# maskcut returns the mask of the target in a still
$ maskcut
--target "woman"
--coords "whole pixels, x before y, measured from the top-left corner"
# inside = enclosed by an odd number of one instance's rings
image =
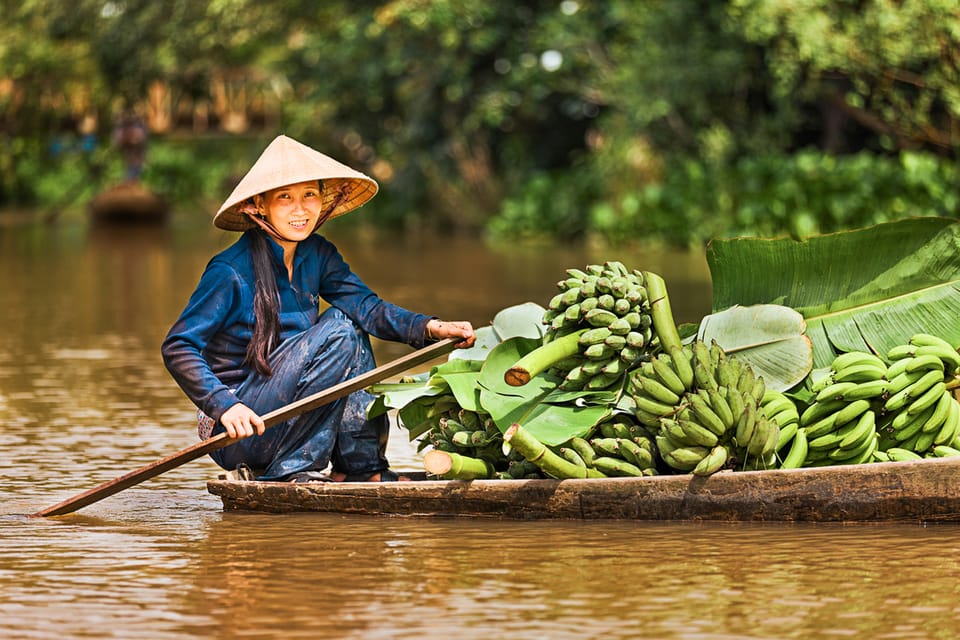
[[[210,455],[223,469],[250,468],[259,480],[315,480],[382,481],[399,479],[384,457],[389,424],[384,416],[368,421],[365,411],[372,395],[362,391],[265,430],[261,414],[323,390],[375,367],[368,335],[420,347],[432,340],[460,338],[459,347],[470,347],[476,338],[469,322],[446,322],[384,302],[353,274],[332,243],[314,232],[328,220],[357,208],[374,196],[378,188],[374,180],[286,136],[279,136],[269,145],[215,215],[214,224],[221,229],[244,232],[240,239],[210,260],[197,287],[161,346],[165,365],[188,397],[197,405],[201,439],[222,432],[241,440]],[[331,306],[319,314],[321,298]]]

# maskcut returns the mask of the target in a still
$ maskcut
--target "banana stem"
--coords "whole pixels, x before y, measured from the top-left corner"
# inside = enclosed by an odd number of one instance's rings
[[[533,463],[545,473],[553,478],[562,479],[591,477],[598,478],[606,477],[606,475],[595,469],[574,464],[552,451],[519,425],[514,422],[504,434],[504,441],[508,443],[527,460]]]
[[[555,339],[537,348],[520,358],[504,375],[505,382],[511,386],[522,386],[526,384],[534,377],[558,362],[579,353],[579,337],[587,329],[583,329]]]
[[[462,480],[482,479],[491,478],[495,475],[495,469],[487,461],[458,454],[439,450],[431,450],[425,454],[423,461],[426,470],[428,474],[447,480],[457,479]]]
[[[645,271],[643,275],[651,306],[651,313],[653,326],[663,351],[668,352],[673,348],[681,348],[682,344],[672,311],[666,285],[662,277],[653,272]]]

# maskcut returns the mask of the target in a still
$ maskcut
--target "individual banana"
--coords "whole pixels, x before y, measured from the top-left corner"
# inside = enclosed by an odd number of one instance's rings
[[[746,448],[753,437],[757,427],[757,414],[758,412],[753,403],[747,403],[738,419],[735,427],[734,438],[739,447]]]
[[[845,394],[855,389],[861,384],[866,384],[868,383],[846,382],[835,382],[827,386],[818,392],[815,398],[817,402],[824,402],[828,400],[846,400]]]
[[[906,371],[911,372],[921,370],[939,370],[942,374],[945,369],[944,361],[936,355],[931,354],[927,354],[922,356],[916,356],[912,357],[906,366]]]
[[[779,425],[779,434],[778,441],[776,445],[776,450],[778,451],[782,449],[795,438],[796,435],[800,428],[798,422],[792,422],[782,426]]]
[[[782,429],[791,425],[799,425],[799,415],[794,407],[791,409],[786,409],[768,417],[779,426]]]
[[[758,457],[763,457],[775,451],[777,443],[779,439],[779,427],[764,415],[757,416],[757,424],[753,436],[747,446],[747,452],[752,455]]]
[[[694,421],[680,418],[677,422],[683,433],[688,444],[701,445],[699,446],[713,447],[719,442],[718,435],[709,429]]]
[[[800,414],[800,422],[801,426],[808,426],[822,419],[835,413],[841,409],[847,406],[846,402],[839,400],[829,400],[821,402],[814,402]]]
[[[766,415],[771,416],[778,414],[784,411],[788,411],[796,412],[796,406],[792,400],[786,394],[776,391],[766,391],[763,397],[760,404]]]
[[[915,356],[927,353],[932,353],[936,355],[946,362],[951,363],[953,370],[960,368],[960,354],[954,346],[944,339],[938,336],[921,332],[913,335],[910,339],[910,344],[918,346]]]
[[[831,363],[831,369],[836,373],[840,373],[852,367],[857,367],[867,365],[886,370],[886,363],[879,357],[872,353],[860,351],[851,351],[837,355]]]
[[[609,328],[604,326],[586,330],[581,334],[578,340],[579,346],[585,349],[590,346],[596,344],[602,344],[612,334]]]
[[[842,438],[838,444],[838,449],[845,450],[857,450],[868,437],[873,437],[876,433],[876,414],[869,410],[860,415],[858,419],[839,429],[837,432]]]
[[[592,466],[593,460],[596,456],[596,452],[586,439],[579,437],[574,437],[569,442],[569,446],[577,453],[587,466]]]
[[[715,359],[711,353],[711,348],[704,341],[695,341],[690,344],[693,355],[691,364],[693,368],[696,384],[699,388],[707,390],[714,390],[719,387],[716,377],[716,369],[717,365]]]
[[[875,452],[878,447],[878,437],[876,433],[873,433],[854,449],[835,449],[829,453],[829,458],[839,464],[862,464],[871,461]]]
[[[836,412],[835,422],[834,420],[835,427],[840,427],[857,418],[862,414],[870,409],[871,405],[868,400],[860,399],[849,403],[844,407]]]
[[[928,355],[932,355],[944,362],[945,369],[953,372],[960,368],[960,354],[956,351],[948,346],[928,345],[928,346],[917,347],[914,357],[920,357]]]
[[[935,407],[931,407],[918,414],[909,414],[905,411],[897,414],[891,422],[891,427],[893,430],[893,438],[899,443],[905,443],[918,436],[921,432],[923,426],[930,418],[935,410]],[[902,446],[909,448],[906,444]]]
[[[835,382],[864,382],[882,379],[886,374],[886,367],[882,365],[878,365],[871,363],[857,364],[846,367],[834,373],[833,378]]]
[[[728,458],[728,451],[726,447],[722,445],[717,445],[712,448],[709,453],[696,464],[692,470],[693,474],[699,476],[708,476],[721,470],[727,462]]]
[[[650,468],[654,466],[654,459],[651,451],[642,447],[633,440],[629,439],[618,439],[619,453],[624,459],[642,469]]]
[[[934,445],[943,445],[952,446],[960,432],[960,403],[951,398],[948,407],[948,412],[943,424],[934,440]]]
[[[905,449],[897,447],[893,447],[886,450],[887,455],[892,462],[898,462],[923,460],[923,458],[915,452]]]
[[[716,368],[716,378],[717,382],[720,387],[728,388],[735,387],[740,375],[740,369],[739,362],[736,358],[730,357],[724,357],[719,362]]]
[[[710,406],[720,419],[726,429],[733,428],[736,417],[726,398],[725,388],[719,387],[716,389],[708,391],[709,402]]]
[[[595,457],[600,455],[617,457],[620,453],[620,446],[617,438],[604,437],[590,439],[589,444],[595,453]]]
[[[894,412],[901,409],[913,400],[921,396],[933,386],[943,381],[942,369],[931,369],[926,371],[921,377],[898,392],[888,397],[883,405],[886,412]]]
[[[951,391],[944,390],[934,404],[934,410],[929,419],[925,421],[921,429],[922,432],[940,431],[949,414],[951,407],[951,403],[955,403]]]
[[[812,440],[835,431],[836,413],[831,413],[807,425],[803,425],[806,429],[808,440]]]
[[[690,354],[686,348],[682,347],[671,347],[669,352],[674,368],[687,390],[693,387],[695,375],[692,367]]]
[[[786,456],[781,461],[780,468],[785,469],[795,469],[803,466],[807,456],[808,450],[808,442],[805,428],[801,427],[797,431],[795,435],[790,449]]]
[[[673,405],[657,401],[644,395],[636,394],[631,394],[638,411],[637,415],[640,420],[641,413],[652,414],[655,416],[662,416],[671,415],[676,412],[677,407]]]
[[[909,372],[904,370],[896,375],[892,375],[893,366],[888,372],[888,380],[887,391],[888,397],[899,393],[909,386],[923,377],[927,373],[924,371]],[[899,362],[908,362],[908,360],[898,361]]]
[[[888,380],[892,381],[894,378],[902,373],[906,372],[906,368],[909,363],[910,356],[897,359],[891,358],[891,363],[888,367],[886,376]]]
[[[664,461],[673,468],[682,471],[691,471],[705,457],[711,452],[711,449],[699,446],[687,446],[685,447],[678,447],[662,454]]]
[[[654,400],[669,405],[675,405],[681,402],[681,396],[676,393],[660,381],[654,378],[645,376],[635,373],[631,380],[635,388]]]
[[[854,387],[844,393],[843,399],[849,402],[865,399],[868,400],[883,396],[887,391],[890,382],[884,378],[875,380],[857,383],[856,382]]]
[[[917,346],[912,344],[902,344],[900,345],[896,345],[888,350],[887,355],[887,359],[890,361],[898,361],[912,358],[916,352]]]
[[[960,456],[960,450],[954,448],[947,445],[937,445],[933,447],[932,453],[936,457],[947,457]]]
[[[685,396],[691,410],[697,418],[697,421],[716,435],[721,435],[726,431],[727,427],[725,423],[715,411],[701,395],[693,393],[687,393]]]
[[[942,381],[935,383],[935,384],[909,404],[906,410],[909,415],[914,415],[923,411],[937,402],[940,397],[946,390],[946,384]]]
[[[640,477],[644,475],[643,470],[635,465],[621,458],[606,456],[598,456],[594,461],[593,468],[608,476],[633,477]]]
[[[652,359],[650,364],[656,376],[662,384],[679,396],[686,392],[688,388],[677,373],[672,364],[672,358],[667,354],[662,354]]]
[[[586,468],[587,465],[580,455],[573,449],[569,447],[560,447],[557,452],[566,460],[579,467]]]

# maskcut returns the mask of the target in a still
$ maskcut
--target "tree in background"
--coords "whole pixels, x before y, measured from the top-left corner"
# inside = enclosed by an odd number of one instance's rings
[[[382,181],[387,206],[377,206],[380,223],[575,239],[592,232],[614,241],[653,236],[676,242],[734,233],[811,232],[917,212],[955,215],[948,172],[958,153],[958,0],[852,2],[751,0],[657,2],[561,0],[479,4],[439,0],[398,0],[375,2],[221,0],[209,3],[108,0],[0,0],[7,19],[0,29],[0,129],[3,184],[0,201],[37,197],[43,142],[81,101],[104,121],[126,104],[140,105],[168,135],[155,137],[158,158],[148,175],[166,188],[217,189],[229,162],[246,165],[263,141],[241,142],[244,130],[268,138],[279,130],[309,139]],[[210,130],[241,141],[227,153],[200,153],[188,145],[208,145]],[[872,207],[870,199],[898,197],[901,203]]]

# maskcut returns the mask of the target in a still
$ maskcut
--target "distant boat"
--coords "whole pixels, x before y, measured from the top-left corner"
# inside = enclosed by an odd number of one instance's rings
[[[91,200],[88,207],[92,222],[99,224],[161,224],[166,222],[169,214],[169,207],[166,199],[137,181],[131,181],[118,184],[103,191]]]

